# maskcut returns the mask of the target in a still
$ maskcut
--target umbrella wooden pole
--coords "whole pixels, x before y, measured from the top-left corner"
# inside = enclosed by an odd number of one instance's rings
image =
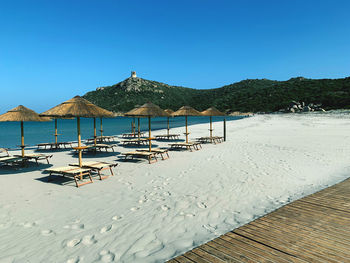
[[[188,129],[187,125],[188,121],[187,118],[188,118],[186,114],[185,118],[186,132],[186,143],[188,143]]]
[[[94,122],[94,145],[95,147],[97,143],[97,139],[96,124],[96,118],[93,118]]]
[[[149,152],[151,152],[151,118],[152,117],[148,116],[149,128]]]
[[[21,152],[23,158],[24,156],[24,128],[23,121],[21,121]]]
[[[55,142],[56,148],[58,143],[58,139],[57,124],[57,119],[55,119]]]
[[[212,130],[213,132],[212,125],[212,116],[210,116],[210,138],[212,138]]]
[[[78,145],[79,161],[79,167],[82,167],[82,156],[81,141],[80,126],[80,117],[77,117],[77,125],[78,141]]]
[[[140,139],[140,118],[138,118],[138,139]]]
[[[169,117],[167,117],[167,134],[169,138],[170,129],[169,124]]]
[[[101,137],[101,141],[102,143],[103,134],[103,130],[102,117],[100,119],[100,129]]]
[[[224,141],[226,141],[226,118],[224,118]]]

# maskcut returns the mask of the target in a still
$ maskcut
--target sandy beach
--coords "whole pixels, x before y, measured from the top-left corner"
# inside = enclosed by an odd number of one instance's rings
[[[57,179],[47,183],[47,175],[41,171],[49,166],[45,164],[22,169],[0,168],[0,262],[163,262],[211,239],[242,225],[287,203],[341,181],[349,177],[350,135],[349,131],[350,119],[349,114],[331,114],[260,115],[227,123],[227,142],[215,145],[205,144],[202,150],[193,152],[183,151],[171,151],[169,159],[149,165],[146,161],[135,162],[120,162],[114,170],[115,176],[102,181],[95,178],[94,183],[77,188],[72,180]],[[63,166],[77,161],[77,157],[69,151],[53,152],[52,166]],[[190,126],[190,138],[208,136],[209,123]],[[117,153],[101,154],[83,156],[88,160],[118,161]],[[214,134],[222,135],[222,123],[218,122],[214,124]],[[184,127],[172,129],[172,133],[183,134]],[[118,146],[115,152],[126,152],[130,149]],[[154,142],[161,147],[167,146],[167,142]],[[165,133],[157,130],[153,135]],[[12,150],[11,154],[20,153]]]

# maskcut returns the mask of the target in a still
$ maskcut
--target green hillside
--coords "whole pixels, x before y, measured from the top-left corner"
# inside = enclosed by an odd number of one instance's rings
[[[172,86],[158,82],[135,77],[131,77],[113,86],[101,87],[84,95],[84,97],[97,105],[116,112],[124,112],[150,101],[158,105],[162,108],[170,108],[175,110],[184,105],[189,105],[199,110],[203,110],[211,106],[214,106],[223,111],[228,110],[246,112],[257,112],[261,111],[266,112],[272,112],[288,106],[291,101],[303,101],[306,103],[314,103],[321,104],[324,109],[339,109],[350,108],[350,78],[336,79],[307,79],[300,77],[291,79],[287,81],[276,81],[264,79],[253,79],[245,80],[216,89],[200,90],[176,86]]]

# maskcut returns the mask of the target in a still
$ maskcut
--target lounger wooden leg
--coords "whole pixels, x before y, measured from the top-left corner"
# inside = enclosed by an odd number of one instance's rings
[[[79,186],[77,178],[77,176],[74,176],[75,184],[76,182],[76,186],[78,189]]]
[[[114,174],[112,168],[113,167],[109,167],[110,171],[112,176],[114,176]]]

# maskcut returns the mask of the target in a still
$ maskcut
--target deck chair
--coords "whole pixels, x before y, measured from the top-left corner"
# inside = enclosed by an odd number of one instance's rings
[[[48,181],[50,181],[50,178],[53,174],[58,175],[73,177],[75,181],[76,187],[79,187],[86,184],[94,182],[92,180],[91,174],[91,169],[76,167],[70,166],[66,166],[64,167],[60,167],[45,169],[45,171],[49,173],[49,177]],[[83,177],[87,175],[89,177],[89,181],[78,183],[78,180],[83,180]]]
[[[102,149],[106,151],[107,153],[109,148],[110,149],[114,152],[114,147],[117,147],[117,145],[113,144],[97,144],[95,145],[89,145],[83,150],[85,151],[89,151],[87,152],[91,151],[96,153],[98,151],[102,151]]]
[[[181,135],[177,134],[164,134],[162,135],[157,135],[154,137],[158,140],[174,140],[179,139],[179,136]]]
[[[26,159],[20,156],[11,156],[6,148],[0,148],[0,165],[6,165],[11,166],[19,164],[23,165],[26,160]]]
[[[156,154],[154,152],[142,151],[133,151],[131,152],[123,153],[121,154],[125,156],[125,160],[127,160],[127,157],[131,157],[131,159],[138,158],[146,158],[148,160],[149,164],[154,163],[152,162],[157,162]]]
[[[87,161],[82,163],[82,168],[90,169],[93,171],[98,173],[100,180],[102,180],[109,177],[109,175],[102,176],[101,171],[108,169],[109,169],[112,177],[114,174],[112,168],[116,167],[119,164],[114,164],[105,162],[93,161]],[[68,164],[71,166],[79,167],[79,164],[77,163],[73,163],[75,164]]]
[[[151,152],[161,156],[162,160],[168,159],[169,158],[168,149],[153,148],[152,147]],[[145,149],[139,149],[135,151],[142,152],[149,152],[149,150]]]
[[[126,145],[141,145],[139,144],[147,145],[148,143],[148,139],[144,138],[139,138],[141,139],[136,139],[122,140],[121,142],[123,146]]]
[[[183,142],[176,142],[178,143],[173,143],[169,144],[172,150],[173,149],[177,149],[186,148],[188,150],[192,151],[192,147],[195,150],[199,150],[199,148],[202,148],[200,142],[187,142],[189,143]]]
[[[49,163],[49,158],[51,158],[54,156],[52,155],[38,154],[32,153],[34,154],[25,154],[23,158],[29,161],[31,160],[35,160],[35,161],[38,167],[39,163],[37,162],[40,160],[46,160],[48,165]],[[16,157],[23,157],[20,155],[13,155]]]

